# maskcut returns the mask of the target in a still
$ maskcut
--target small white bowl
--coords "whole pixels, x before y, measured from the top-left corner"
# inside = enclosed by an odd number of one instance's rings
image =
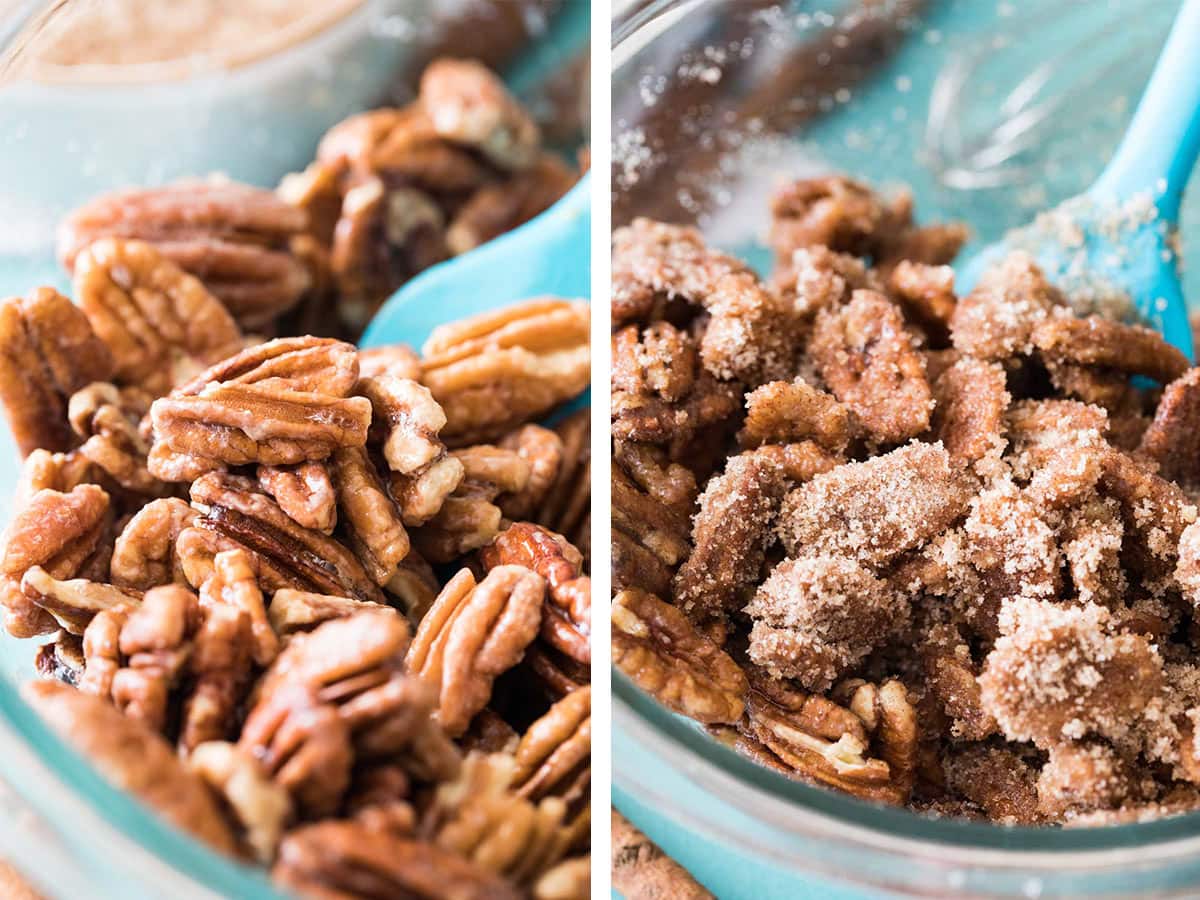
[[[244,182],[270,187],[285,173],[307,165],[323,132],[347,115],[379,102],[415,46],[402,38],[430,9],[425,0],[368,0],[328,26],[271,55],[221,70],[180,77],[178,70],[136,84],[106,81],[19,81],[0,88],[0,256],[41,255],[52,250],[55,226],[66,212],[102,192],[129,186],[148,186],[218,172]]]

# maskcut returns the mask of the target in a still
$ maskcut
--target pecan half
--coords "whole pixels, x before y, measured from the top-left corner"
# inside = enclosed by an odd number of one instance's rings
[[[407,657],[408,669],[439,692],[438,721],[449,735],[459,735],[466,730],[472,717],[489,702],[494,679],[518,663],[537,634],[546,584],[541,576],[517,566],[498,566],[478,584],[469,570],[462,570],[449,581],[419,627]]]
[[[534,162],[540,142],[540,133],[535,123],[505,88],[503,82],[486,67],[476,61],[442,58],[431,63],[422,74],[419,90],[419,104],[438,135],[446,140],[476,149],[494,164],[505,169],[525,169]]]
[[[838,788],[861,798],[899,804],[906,800],[911,789],[916,757],[917,732],[915,716],[902,684],[892,681],[879,688],[869,684],[870,704],[864,711],[872,716],[867,722],[851,708],[840,706],[825,697],[788,689],[781,684],[760,682],[748,697],[744,731],[800,777]],[[868,756],[872,743],[878,743],[878,756]]]
[[[332,532],[337,520],[337,499],[327,463],[322,462],[306,462],[291,466],[259,466],[256,473],[258,482],[265,491],[270,494],[284,511],[301,526],[328,534]]]
[[[331,458],[330,469],[341,512],[342,526],[347,542],[376,584],[383,586],[396,574],[398,565],[409,552],[410,542],[398,509],[386,490],[363,447],[337,449]]]
[[[297,632],[309,631],[326,621],[339,618],[345,618],[364,610],[396,613],[392,607],[347,597],[332,596],[285,588],[274,591],[267,613],[270,624],[275,633],[282,637],[286,637]]]
[[[24,456],[38,448],[66,452],[74,443],[66,416],[67,399],[74,393],[92,382],[109,380],[113,373],[113,358],[107,345],[97,337],[84,314],[66,298],[51,288],[38,288],[26,298],[11,298],[0,302],[0,398],[19,450]]]
[[[501,495],[518,493],[525,490],[530,477],[530,465],[518,452],[489,445],[478,445],[453,452],[451,458],[458,462],[462,472],[461,481],[450,496],[444,499],[435,515],[413,536],[424,557],[435,563],[445,563],[486,544],[500,531],[503,515],[497,501]],[[400,495],[402,503],[414,501],[411,493],[406,490]],[[397,488],[396,478],[392,478],[393,493]]]
[[[456,212],[446,229],[446,245],[451,254],[458,255],[473,249],[530,220],[551,206],[568,191],[577,180],[577,174],[555,155],[543,152],[529,169],[501,182],[486,184],[476,190]]]
[[[379,431],[383,455],[391,471],[411,475],[428,466],[444,453],[445,449],[438,436],[446,422],[446,415],[427,389],[416,381],[386,374],[363,377],[358,384],[358,391],[371,401],[373,413],[373,431]]]
[[[521,424],[540,417],[559,404],[579,394],[587,387],[590,376],[589,311],[586,303],[547,298],[530,301],[437,327],[423,347],[422,380],[443,408],[448,421],[441,435],[453,447],[497,437]]]
[[[613,663],[642,689],[672,709],[705,723],[734,723],[741,717],[748,685],[743,671],[718,645],[695,629],[682,612],[651,594],[637,590],[624,590],[612,602],[612,643]]]
[[[241,330],[222,304],[200,282],[160,254],[152,245],[139,241],[103,238],[87,247],[74,260],[74,290],[95,332],[112,350],[115,377],[125,384],[136,384],[156,395],[165,394],[177,383],[242,349]]]
[[[266,667],[276,658],[280,648],[280,643],[265,607],[262,593],[257,582],[258,574],[254,558],[242,549],[217,553],[213,561],[213,574],[200,586],[200,599],[202,606],[211,607],[222,605],[244,613],[247,618],[252,646],[251,655],[256,665]]]
[[[187,583],[182,566],[176,551],[176,542],[181,532],[195,523],[199,514],[185,502],[177,498],[164,498],[152,501],[138,511],[126,524],[116,539],[110,566],[112,582],[117,586],[142,590],[166,583]]]
[[[612,554],[613,586],[615,590],[645,588],[661,594],[669,594],[674,570],[688,554],[690,549],[687,513],[672,503],[661,500],[623,471],[620,466],[613,466],[611,476],[612,516]]]
[[[558,797],[548,797],[535,801],[518,793],[511,787],[515,764],[510,755],[473,753],[467,758],[457,780],[439,786],[420,829],[435,845],[454,852],[484,869],[503,875],[516,884],[528,884],[564,856],[568,848],[569,835],[564,825],[565,803]]]
[[[516,768],[512,783],[520,795],[536,799],[551,795],[563,797],[571,805],[584,801],[590,779],[591,728],[591,687],[586,686],[567,695],[528,728],[514,752]]]
[[[287,587],[382,602],[382,594],[357,557],[336,540],[319,532],[301,527],[248,478],[211,472],[194,482],[191,489],[192,502],[204,513],[194,526],[181,533],[177,546],[189,583],[199,585],[209,576],[216,551],[240,547],[248,551],[255,559],[263,586],[269,590]]]
[[[100,196],[73,212],[59,228],[58,255],[71,272],[81,251],[102,237],[131,238],[151,243],[160,254],[201,280],[245,328],[261,327],[296,303],[310,283],[307,269],[287,251],[290,239],[305,230],[305,213],[265,190],[231,182],[213,181],[181,182],[157,188],[131,190]]]
[[[54,578],[38,565],[26,570],[21,580],[21,591],[27,600],[51,615],[66,632],[76,635],[82,635],[86,627],[96,614],[104,610],[137,599],[134,594],[108,584],[99,583],[84,579],[60,580]]]
[[[249,755],[239,752],[235,745],[220,740],[198,745],[188,757],[188,767],[218,793],[239,822],[244,842],[258,861],[268,865],[274,858],[277,847],[286,826],[293,816],[291,800],[285,790],[269,778],[259,762]]]
[[[518,565],[535,572],[546,580],[547,589],[541,622],[540,636],[558,651],[581,663],[590,664],[591,579],[581,572],[582,559],[577,550],[562,537],[531,523],[521,522],[512,525],[480,551],[480,561],[487,571],[503,565]]]
[[[84,441],[76,452],[94,464],[97,469],[126,491],[139,495],[153,497],[166,493],[171,489],[148,471],[149,444],[138,427],[149,407],[150,397],[137,388],[120,390],[111,383],[96,382],[73,394],[68,403],[68,417],[74,430]]]
[[[450,897],[460,900],[518,900],[523,895],[503,878],[473,864],[455,853],[426,842],[401,837],[373,829],[352,821],[330,821],[302,827],[287,834],[280,846],[278,861],[271,873],[276,883],[301,895],[343,900],[362,896],[364,887],[380,897],[407,897],[416,900],[439,900]]]
[[[533,517],[537,522],[554,531],[564,535],[587,556],[589,544],[587,524],[591,497],[590,434],[590,408],[585,408],[573,414],[557,426],[556,430],[563,444],[562,460],[554,483],[550,488],[541,509]]]
[[[187,769],[172,747],[142,723],[122,715],[109,704],[66,685],[54,682],[38,681],[25,685],[22,694],[54,731],[93,762],[108,781],[139,798],[169,822],[191,834],[217,850],[232,855],[236,853],[236,840],[205,783]]]
[[[96,485],[82,484],[65,493],[49,489],[39,490],[24,508],[17,513],[5,531],[3,553],[0,557],[0,575],[4,579],[0,602],[4,609],[4,626],[15,637],[29,637],[54,631],[57,626],[53,617],[30,600],[20,589],[20,578],[33,566],[41,566],[52,578],[70,578],[80,573],[90,557],[97,553],[111,521],[108,494]]]

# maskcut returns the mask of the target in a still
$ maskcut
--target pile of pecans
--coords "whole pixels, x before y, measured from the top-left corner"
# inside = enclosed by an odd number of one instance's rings
[[[355,340],[383,301],[406,281],[432,265],[473,248],[525,222],[553,204],[578,179],[578,173],[552,153],[543,150],[538,125],[486,67],[469,60],[438,59],[424,70],[417,99],[407,107],[374,109],[351,117],[333,127],[320,142],[316,160],[302,172],[285,176],[275,194],[219,179],[104,195],[74,212],[59,230],[59,255],[67,271],[74,271],[78,255],[102,237],[135,238],[151,244],[165,257],[202,280],[243,328],[264,335],[315,333]]]
[[[589,427],[586,408],[537,425],[586,391],[591,376],[587,303],[542,297],[438,327],[419,353],[401,344],[362,351],[332,336],[254,337],[244,328],[274,327],[311,282],[294,249],[311,224],[309,211],[245,186],[198,184],[104,198],[72,216],[66,231],[76,304],[49,287],[0,302],[0,399],[25,460],[13,516],[0,545],[0,612],[11,636],[43,639],[27,698],[62,736],[91,758],[106,776],[215,849],[271,867],[276,882],[303,895],[579,899],[589,891],[590,747]],[[445,92],[481,70],[449,62],[427,74],[421,101],[445,128],[478,145],[469,152],[432,136],[422,152],[499,155],[524,171],[537,144],[512,106],[497,120],[491,76],[476,79],[469,103]]]
[[[916,227],[908,197],[887,200],[852,180],[836,177],[796,182],[776,195],[770,232],[777,268],[765,283],[741,262],[706,246],[697,230],[639,219],[613,236],[613,660],[632,680],[742,754],[791,777],[932,814],[1028,824],[1140,821],[1200,807],[1200,669],[1196,662],[1196,611],[1200,606],[1200,370],[1148,328],[1076,312],[1026,255],[1011,255],[960,298],[948,265],[966,236],[959,226]]]

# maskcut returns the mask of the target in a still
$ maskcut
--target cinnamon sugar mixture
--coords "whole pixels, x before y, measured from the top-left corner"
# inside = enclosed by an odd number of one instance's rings
[[[745,756],[795,778],[935,814],[1026,824],[1093,824],[1151,819],[1200,807],[1200,665],[1196,664],[1200,599],[1200,370],[1146,327],[1078,312],[1026,254],[1013,254],[960,297],[949,265],[966,237],[961,226],[916,226],[910,197],[884,198],[861,184],[838,177],[799,181],[780,190],[771,209],[775,272],[764,282],[739,261],[708,247],[695,229],[639,219],[614,235],[613,352],[615,661],[632,680]]]

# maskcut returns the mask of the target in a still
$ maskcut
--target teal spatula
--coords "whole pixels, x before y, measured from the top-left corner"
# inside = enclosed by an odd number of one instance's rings
[[[360,343],[363,348],[402,342],[419,348],[436,325],[534,297],[550,294],[566,298],[587,298],[590,293],[590,228],[589,175],[585,177],[552,207],[526,224],[462,256],[437,265],[413,279],[389,299],[370,323]]]
[[[1200,0],[1184,0],[1129,128],[1109,165],[1092,187],[980,252],[967,263],[959,278],[962,290],[970,290],[984,270],[1014,250],[1030,251],[1052,282],[1066,289],[1125,292],[1132,299],[1138,313],[1170,342],[1194,361],[1193,344],[1177,268],[1177,225],[1182,194],[1200,151]]]

